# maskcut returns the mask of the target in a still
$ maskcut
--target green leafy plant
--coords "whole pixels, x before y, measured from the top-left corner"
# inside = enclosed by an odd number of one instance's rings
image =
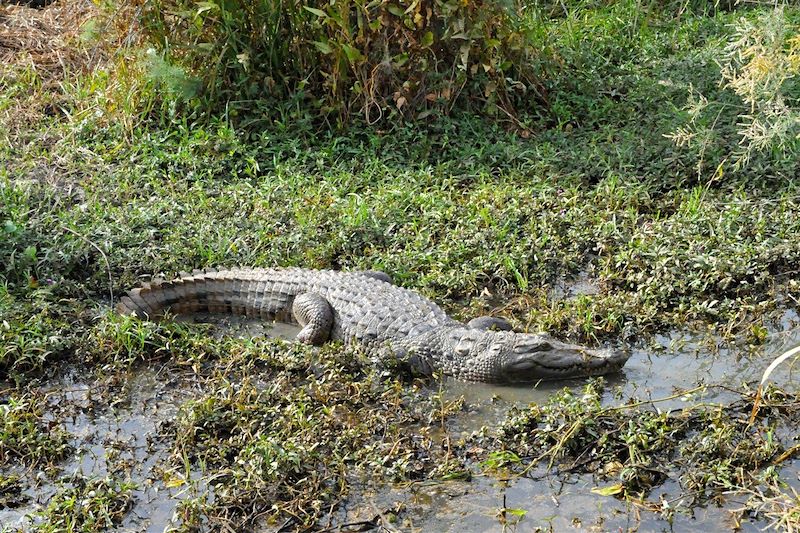
[[[722,85],[732,91],[741,101],[733,118],[740,145],[725,156],[732,160],[736,169],[746,166],[755,152],[767,153],[774,157],[794,157],[800,150],[800,51],[800,26],[787,19],[783,7],[777,7],[755,19],[742,17],[734,24],[732,33],[718,60]],[[688,122],[668,135],[678,146],[686,146],[703,154],[715,139],[728,116],[724,104],[712,101],[691,87],[686,109]],[[717,169],[717,177],[721,176],[723,161]]]
[[[299,2],[295,0],[222,1],[143,0],[125,10],[132,26],[139,26],[150,49],[145,56],[144,74],[184,99],[191,99],[199,88],[204,102],[215,109],[223,108],[232,115],[255,110],[276,116],[275,108],[296,105],[295,120],[307,109],[343,121],[355,114],[363,115],[367,122],[376,123],[389,113],[424,118],[435,112],[449,112],[468,95],[476,107],[495,114],[501,109],[513,115],[515,102],[538,83],[529,66],[533,48],[526,36],[524,5],[511,1],[485,0],[474,2],[455,0],[364,0]]]
[[[49,425],[43,414],[46,400],[40,396],[23,394],[9,397],[0,398],[0,464],[4,464],[13,459],[32,465],[43,465],[63,459],[71,450],[69,443],[69,434],[57,425]]]
[[[95,532],[106,531],[120,524],[127,512],[133,504],[136,484],[130,481],[124,481],[108,476],[104,478],[86,478],[76,474],[71,480],[72,486],[60,490],[50,501],[45,511],[41,513],[43,519],[36,531],[47,532],[79,531],[86,532]]]

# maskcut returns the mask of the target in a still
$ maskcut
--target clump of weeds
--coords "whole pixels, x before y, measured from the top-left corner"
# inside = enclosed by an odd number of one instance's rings
[[[0,394],[0,467],[8,464],[12,461],[21,462],[27,465],[50,465],[64,458],[71,450],[69,443],[69,434],[57,424],[50,423],[44,416],[45,400],[43,396],[32,394],[16,394],[13,392]]]
[[[764,516],[768,520],[770,527],[778,531],[786,531],[792,533],[800,530],[800,496],[795,489],[786,490],[780,482],[772,482],[765,488],[743,489],[743,493],[749,496],[743,507],[739,511],[739,517]],[[742,519],[734,524],[738,527]]]
[[[66,531],[80,531],[90,533],[107,531],[120,524],[127,512],[133,504],[133,491],[137,488],[134,483],[110,477],[86,479],[78,474],[69,479],[67,485],[59,490],[51,499],[46,509],[40,513],[39,521],[36,526],[36,531],[51,533]]]
[[[566,389],[555,395],[545,405],[532,405],[526,410],[511,412],[496,434],[490,452],[483,462],[485,470],[504,469],[518,475],[532,475],[544,466],[547,472],[554,468],[561,474],[590,473],[605,481],[605,485],[592,490],[598,494],[618,497],[669,517],[676,511],[686,511],[719,500],[732,493],[750,493],[760,486],[770,498],[783,493],[776,491],[781,463],[797,455],[798,446],[789,444],[790,438],[781,438],[781,431],[796,427],[800,419],[800,402],[797,397],[775,388],[766,389],[758,410],[753,410],[755,391],[740,392],[741,400],[725,405],[698,404],[674,411],[660,411],[654,401],[641,402],[634,399],[619,406],[605,407],[600,403],[605,381],[595,378],[579,392]],[[680,492],[672,495],[661,494],[658,502],[649,501],[648,495],[669,480],[677,482]],[[689,400],[699,388],[669,398],[684,397]],[[754,499],[749,510],[757,506]]]
[[[27,502],[28,498],[23,492],[24,483],[22,479],[19,475],[6,475],[0,474],[0,508],[15,508]]]

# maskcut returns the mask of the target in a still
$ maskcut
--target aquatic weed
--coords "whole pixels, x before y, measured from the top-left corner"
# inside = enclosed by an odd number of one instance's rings
[[[70,486],[62,488],[50,501],[46,509],[40,513],[41,522],[36,524],[36,531],[50,533],[79,531],[89,533],[105,531],[118,525],[133,503],[133,492],[137,486],[133,483],[112,477],[98,478],[87,478],[75,474],[69,480]]]
[[[680,491],[669,499],[672,505],[664,510],[690,509],[726,494],[751,491],[755,486],[775,484],[777,473],[774,467],[798,451],[796,446],[790,448],[775,432],[776,426],[795,427],[800,413],[796,397],[772,388],[754,424],[748,421],[754,399],[754,392],[742,392],[740,401],[725,405],[699,404],[664,413],[657,408],[658,400],[642,402],[634,400],[619,406],[605,407],[600,403],[603,380],[593,380],[578,394],[567,389],[555,395],[543,406],[532,406],[526,411],[512,412],[498,430],[495,444],[516,460],[504,464],[524,476],[543,460],[563,474],[589,472],[605,480],[616,481],[612,485],[597,489],[598,494],[615,495],[648,507],[658,508],[658,504],[647,503],[648,494],[669,479],[680,481]]]
[[[7,465],[13,460],[28,465],[53,465],[70,453],[69,434],[58,424],[51,423],[44,416],[46,399],[40,395],[5,393],[0,398],[0,466]]]

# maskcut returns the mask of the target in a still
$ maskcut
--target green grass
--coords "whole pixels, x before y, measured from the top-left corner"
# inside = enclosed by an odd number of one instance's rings
[[[800,291],[794,277],[800,266],[800,195],[792,178],[796,160],[779,154],[755,154],[747,167],[735,169],[725,158],[737,148],[736,121],[742,109],[735,95],[720,87],[716,59],[738,16],[756,17],[764,8],[706,9],[697,2],[571,2],[540,5],[548,31],[537,36],[545,104],[519,110],[519,123],[491,122],[460,113],[415,124],[401,120],[373,127],[357,123],[342,131],[317,131],[305,120],[198,118],[181,114],[178,106],[152,107],[145,118],[118,101],[118,80],[104,72],[75,76],[54,87],[30,67],[0,79],[0,377],[15,382],[0,394],[4,414],[0,450],[7,464],[57,463],[66,452],[68,437],[59,424],[45,430],[40,400],[30,390],[60,367],[79,362],[106,380],[143,362],[194,372],[204,385],[167,430],[171,454],[162,483],[194,490],[178,509],[186,531],[210,519],[248,525],[251,511],[310,525],[351,489],[343,468],[386,480],[447,479],[464,476],[462,458],[426,436],[410,443],[401,438],[407,423],[430,424],[458,407],[419,399],[413,385],[375,371],[355,350],[327,347],[320,352],[260,339],[215,339],[207,328],[167,322],[155,324],[112,315],[109,301],[148,277],[209,266],[252,265],[385,270],[400,284],[427,294],[461,319],[492,311],[507,316],[519,329],[546,330],[563,337],[620,344],[677,326],[709,327],[730,338],[755,343],[764,341],[764,324]],[[721,461],[726,450],[703,448],[707,442],[751,435],[725,411],[714,428],[714,412],[694,413],[709,428],[689,427],[684,419],[635,409],[616,415],[564,393],[549,407],[528,415],[528,422],[560,417],[575,424],[595,415],[619,430],[603,442],[608,460],[623,463],[620,492],[633,498],[655,486],[647,471],[631,467],[680,455],[693,473],[700,463],[713,466],[691,479],[701,502],[726,483],[747,483]],[[95,529],[118,523],[130,503],[131,486],[124,479],[88,480],[60,491],[43,517],[51,529]],[[666,137],[687,122],[686,103],[691,87],[705,93],[715,107],[715,135],[703,152],[683,149]],[[478,459],[489,469],[521,469],[533,438],[540,450],[552,450],[560,425],[520,435],[519,450],[496,446]],[[774,443],[741,438],[742,467],[757,469]],[[588,280],[595,290],[573,296],[561,289],[576,280]],[[680,451],[658,448],[678,435],[689,439]],[[588,430],[570,453],[589,447],[598,437]],[[201,482],[213,480],[219,497],[211,502]],[[782,492],[787,509],[780,520],[792,520],[792,497]],[[800,14],[792,7],[786,16],[796,22]],[[135,95],[152,104],[156,95]]]
[[[743,310],[770,304],[776,290],[794,290],[780,273],[791,272],[799,257],[797,188],[790,182],[731,180],[721,184],[666,187],[659,176],[598,168],[594,177],[579,169],[565,169],[564,150],[570,134],[532,143],[514,140],[501,132],[465,122],[450,127],[488,140],[470,148],[470,156],[458,157],[465,147],[439,139],[451,159],[399,164],[408,148],[377,137],[333,139],[294,156],[294,139],[276,136],[245,144],[228,129],[176,129],[162,137],[146,131],[133,145],[114,152],[101,138],[83,147],[75,172],[85,175],[72,196],[46,185],[5,179],[1,217],[7,237],[2,245],[8,300],[32,306],[26,315],[54,314],[53,299],[74,299],[90,307],[136,284],[137,277],[209,266],[268,265],[385,269],[401,284],[416,288],[440,301],[467,302],[485,288],[519,302],[513,317],[527,326],[587,337],[647,332],[697,319],[725,325],[740,321]],[[603,288],[600,293],[572,301],[548,299],[547,288],[584,271]],[[588,151],[580,160],[607,166],[593,154],[598,147],[577,140],[576,150]]]

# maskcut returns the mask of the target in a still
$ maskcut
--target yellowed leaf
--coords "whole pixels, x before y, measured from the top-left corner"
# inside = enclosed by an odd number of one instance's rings
[[[591,489],[592,493],[604,496],[611,496],[622,493],[624,491],[624,487],[622,483],[617,483],[604,487],[596,487]]]
[[[181,486],[185,484],[185,481],[183,477],[178,475],[174,475],[169,474],[169,477],[164,481],[164,485],[168,488],[176,488]]]

